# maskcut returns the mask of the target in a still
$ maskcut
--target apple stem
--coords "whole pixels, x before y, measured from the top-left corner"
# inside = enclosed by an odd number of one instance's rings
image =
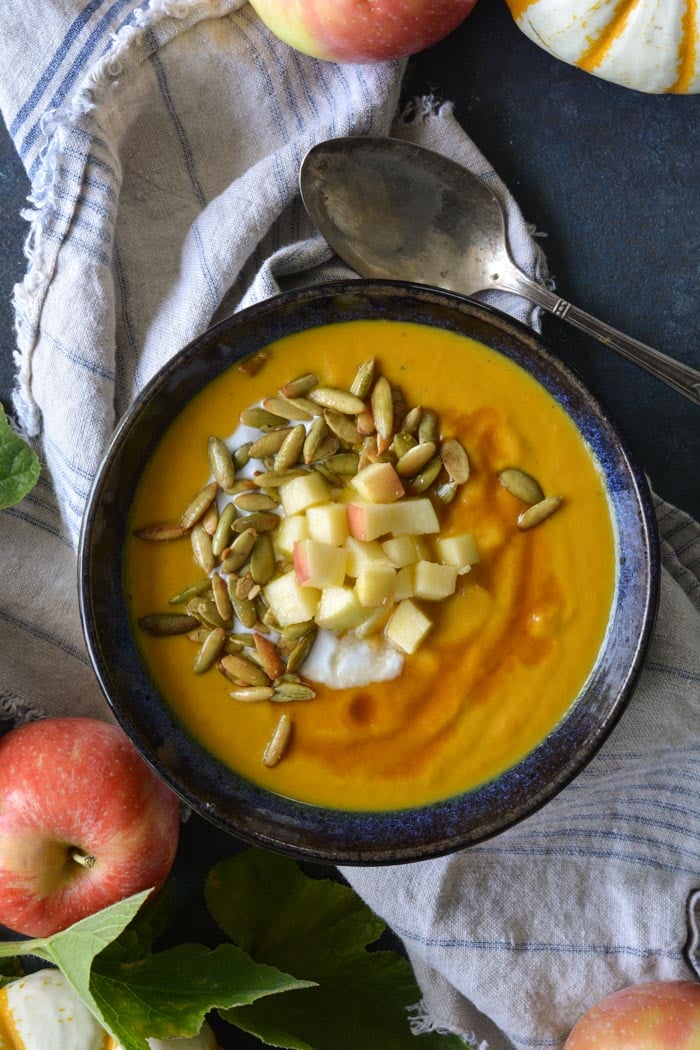
[[[78,849],[73,849],[70,853],[71,858],[78,863],[87,868],[92,868],[96,863],[97,858],[91,854],[86,854]]]

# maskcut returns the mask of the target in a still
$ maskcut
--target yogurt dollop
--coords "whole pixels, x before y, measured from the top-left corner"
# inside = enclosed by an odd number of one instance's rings
[[[315,643],[303,666],[303,678],[338,689],[361,686],[398,677],[403,669],[404,657],[389,642],[378,639],[360,639],[350,634],[339,637],[329,630],[319,630]]]

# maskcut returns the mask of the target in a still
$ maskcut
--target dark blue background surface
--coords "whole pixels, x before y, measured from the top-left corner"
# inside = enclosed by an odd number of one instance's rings
[[[548,235],[543,242],[560,294],[623,331],[700,368],[700,96],[648,96],[604,82],[559,62],[526,39],[516,28],[502,0],[480,0],[470,19],[445,41],[409,62],[404,97],[428,93],[454,102],[458,119],[513,192],[528,220]],[[697,469],[700,428],[700,409],[560,321],[546,318],[545,333],[607,403],[659,493],[700,518],[700,489]],[[12,383],[14,338],[9,295],[24,269],[21,247],[26,229],[18,214],[29,186],[4,129],[0,136],[0,397],[7,406]],[[196,899],[203,872],[218,858],[233,853],[235,842],[197,818],[185,825],[177,869],[181,895],[190,903],[182,921],[181,936],[205,941],[211,931]],[[238,1037],[237,1048],[258,1045]]]

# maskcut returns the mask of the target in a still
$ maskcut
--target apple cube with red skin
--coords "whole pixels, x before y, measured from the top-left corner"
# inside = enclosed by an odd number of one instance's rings
[[[130,895],[161,886],[173,865],[179,834],[179,804],[176,796],[143,760],[119,727],[89,717],[46,718],[12,730],[0,740],[0,924],[32,937],[48,937],[83,918]]]
[[[441,601],[454,593],[456,588],[457,568],[451,565],[440,565],[432,562],[420,561],[414,567],[414,595],[419,598],[431,601]]]
[[[434,507],[429,498],[406,499],[396,503],[352,502],[348,504],[348,521],[351,535],[361,540],[368,541],[390,533],[394,536],[437,533],[440,527]]]
[[[264,587],[263,592],[266,601],[277,621],[281,627],[308,621],[314,617],[321,595],[319,590],[309,587],[301,587],[297,581],[296,573],[293,569],[288,572],[274,579]]]
[[[339,586],[343,584],[346,572],[347,555],[344,549],[310,539],[295,542],[294,551],[294,567],[297,581],[300,586],[321,589],[331,586]]]
[[[432,621],[409,599],[405,599],[398,604],[386,627],[385,633],[387,638],[398,648],[408,654],[414,653],[418,648],[432,627]]]
[[[283,516],[275,533],[274,543],[277,550],[289,557],[293,556],[294,542],[310,538],[306,515],[299,514],[291,516]]]
[[[392,503],[405,495],[404,487],[400,478],[391,464],[381,462],[371,464],[359,471],[352,480],[352,484],[362,499],[368,501],[376,503]]]
[[[307,508],[306,521],[308,529],[308,534],[311,539],[334,546],[342,546],[348,536],[347,507],[341,503],[330,503]]]
[[[391,566],[378,563],[361,571],[357,577],[354,589],[360,603],[364,608],[372,608],[384,606],[393,603],[396,580],[396,570]]]
[[[347,553],[347,565],[346,572],[350,576],[356,579],[363,570],[378,565],[390,566],[391,565],[378,542],[374,541],[365,542],[350,536],[345,542],[345,549]]]
[[[324,589],[321,593],[321,597],[315,616],[315,621],[319,627],[336,632],[343,632],[351,630],[363,622],[367,616],[367,612],[361,605],[353,589],[343,586],[332,586]]]
[[[330,492],[322,476],[316,472],[309,472],[294,478],[279,488],[279,495],[285,515],[289,516],[303,512],[309,507],[330,502]]]
[[[461,576],[470,570],[471,566],[479,562],[479,551],[474,537],[470,532],[457,535],[441,537],[436,540],[436,549],[438,557],[441,563],[448,565],[456,566]]]

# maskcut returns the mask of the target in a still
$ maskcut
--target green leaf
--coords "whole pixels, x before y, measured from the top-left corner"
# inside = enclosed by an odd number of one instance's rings
[[[24,498],[37,482],[40,472],[40,463],[35,453],[24,441],[15,434],[11,428],[4,409],[0,403],[0,509],[14,505]]]
[[[210,874],[204,890],[209,911],[222,929],[257,961],[267,963],[319,983],[317,987],[279,998],[225,1011],[224,1019],[273,1046],[296,1050],[418,1050],[465,1050],[465,1043],[457,1036],[432,1033],[413,1037],[408,1022],[407,1010],[422,998],[409,962],[394,952],[367,952],[366,946],[379,938],[385,926],[350,889],[332,881],[307,878],[292,860],[253,849],[217,865]]]
[[[199,1032],[206,1014],[214,1008],[224,1009],[251,1003],[264,996],[309,987],[309,981],[300,981],[272,967],[256,963],[241,949],[231,944],[223,944],[212,950],[202,946],[187,944],[145,958],[135,963],[95,960],[91,990],[110,1031],[115,1033],[125,1050],[140,1050],[146,1037],[165,1039],[180,1036],[194,1036]]]

